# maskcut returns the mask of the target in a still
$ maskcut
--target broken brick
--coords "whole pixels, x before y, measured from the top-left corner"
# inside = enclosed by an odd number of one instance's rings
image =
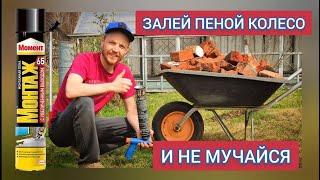
[[[256,68],[257,71],[257,69],[260,64],[256,59],[256,58],[251,55],[245,54],[243,56],[242,54],[244,62],[246,62],[252,66],[252,67]]]
[[[221,60],[220,63],[220,67],[226,70],[227,71],[232,70],[236,68],[235,66],[229,63],[224,60]]]
[[[195,58],[194,58],[189,61],[190,65],[197,65],[199,60],[203,59],[201,57],[197,57]]]
[[[178,63],[180,64],[173,69],[182,70],[191,70],[200,71],[200,67],[199,67],[195,65],[191,65],[190,62],[186,61],[188,62],[184,62]]]
[[[237,73],[248,76],[257,76],[257,74],[256,69],[249,64],[241,62],[237,64],[237,68],[235,69],[239,72]]]
[[[201,67],[196,65],[189,65],[187,70],[200,71],[201,71]]]
[[[168,69],[173,69],[171,68],[176,67],[180,64],[178,62],[174,62],[170,61],[171,62],[164,62],[160,64],[160,66],[161,70]]]
[[[186,70],[216,72],[235,75],[239,74],[247,76],[257,76],[257,73],[259,76],[268,77],[281,78],[279,74],[274,72],[274,71],[268,62],[264,59],[259,61],[253,56],[250,54],[242,54],[237,51],[232,51],[226,56],[224,56],[214,42],[210,41],[202,42],[200,46],[194,45],[185,47],[185,49],[180,51],[170,53],[172,61],[163,63],[161,65],[161,69],[184,70]]]
[[[242,54],[243,59],[246,63],[248,60],[250,55],[246,54]]]
[[[203,42],[202,42],[200,46],[201,46],[201,47],[204,51],[204,55],[208,57],[209,56],[212,54],[216,46],[214,42],[212,41],[205,41]]]
[[[199,66],[200,64],[200,69],[204,70],[202,71],[215,72],[219,72],[220,70],[220,61],[222,61],[218,59],[206,58],[205,57],[200,60],[198,60]]]
[[[227,73],[225,74],[237,75],[239,73],[235,70],[230,70],[225,72]]]
[[[183,70],[187,70],[189,66],[189,63],[187,62],[180,62],[178,66],[176,67],[179,69]]]
[[[236,65],[241,62],[245,62],[243,58],[243,57],[240,52],[236,51],[231,51],[225,58],[226,61],[234,65]]]
[[[208,57],[215,58],[223,55],[220,50],[219,48],[215,47],[211,53]]]
[[[172,65],[171,70],[179,70],[181,69],[177,66],[173,66]]]
[[[259,76],[264,77],[278,78],[282,78],[282,76],[278,73],[266,70],[263,70],[259,72]]]
[[[232,75],[236,75],[239,73],[235,70],[226,70],[222,68],[221,67],[220,73],[228,74]]]
[[[260,59],[259,65],[257,67],[257,72],[259,72],[263,70],[270,70],[268,71],[273,70],[271,66],[268,62],[267,60],[263,59],[261,61]]]
[[[213,52],[216,56],[218,56],[222,55],[221,50],[220,49],[216,47]]]
[[[193,52],[195,56],[196,55],[198,57],[203,57],[204,55],[204,51],[200,46],[194,45],[193,46],[189,46],[185,47],[185,50],[189,50]]]
[[[225,59],[225,56],[223,55],[219,55],[221,56],[218,56],[214,58],[211,58],[215,61],[221,61]]]
[[[193,52],[190,50],[183,50],[179,51],[170,53],[170,56],[173,61],[180,62],[186,61],[194,58]]]
[[[161,63],[160,66],[161,70],[167,69],[171,69],[171,67],[172,66],[168,65],[168,63]]]

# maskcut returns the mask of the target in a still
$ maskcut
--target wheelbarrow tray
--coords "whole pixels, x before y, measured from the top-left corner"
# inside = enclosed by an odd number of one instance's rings
[[[263,105],[266,100],[283,84],[289,82],[285,79],[275,78],[254,77],[239,75],[233,75],[200,71],[178,70],[162,70],[161,75],[186,99],[196,106],[202,107],[235,108],[250,108]]]

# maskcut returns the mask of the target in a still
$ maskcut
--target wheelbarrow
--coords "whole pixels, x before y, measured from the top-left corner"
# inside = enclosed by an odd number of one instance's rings
[[[198,71],[180,70],[172,70],[162,70],[160,74],[186,99],[193,104],[182,102],[171,102],[160,107],[153,119],[152,124],[155,140],[180,141],[201,140],[204,130],[204,125],[202,117],[198,110],[203,109],[210,110],[226,135],[231,140],[235,139],[230,131],[216,111],[217,109],[244,110],[245,114],[244,141],[247,137],[247,127],[250,120],[251,122],[251,140],[254,140],[254,120],[252,116],[254,112],[264,108],[269,108],[296,90],[302,85],[302,81],[297,83],[285,92],[266,103],[267,100],[283,85],[287,83],[303,71],[300,69],[286,79],[275,78],[255,77]]]

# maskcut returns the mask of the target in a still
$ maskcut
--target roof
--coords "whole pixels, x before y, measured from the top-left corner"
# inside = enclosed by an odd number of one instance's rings
[[[134,12],[82,12],[79,18],[73,34],[69,35],[70,36],[98,36],[102,34],[106,24],[106,22],[115,21],[120,21],[125,22],[134,35],[135,33],[135,16]]]

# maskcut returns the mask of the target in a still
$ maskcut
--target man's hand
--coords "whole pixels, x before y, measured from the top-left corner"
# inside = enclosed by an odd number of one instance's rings
[[[113,92],[120,93],[125,93],[129,90],[132,85],[132,83],[130,79],[124,78],[123,77],[125,73],[125,70],[123,70],[115,79],[111,84],[111,89]]]
[[[153,139],[154,132],[151,128],[150,131],[149,143],[139,143],[139,146],[143,148],[152,148],[153,147],[153,143],[152,139]],[[139,134],[140,137],[137,138],[140,138],[141,137],[140,133]]]

